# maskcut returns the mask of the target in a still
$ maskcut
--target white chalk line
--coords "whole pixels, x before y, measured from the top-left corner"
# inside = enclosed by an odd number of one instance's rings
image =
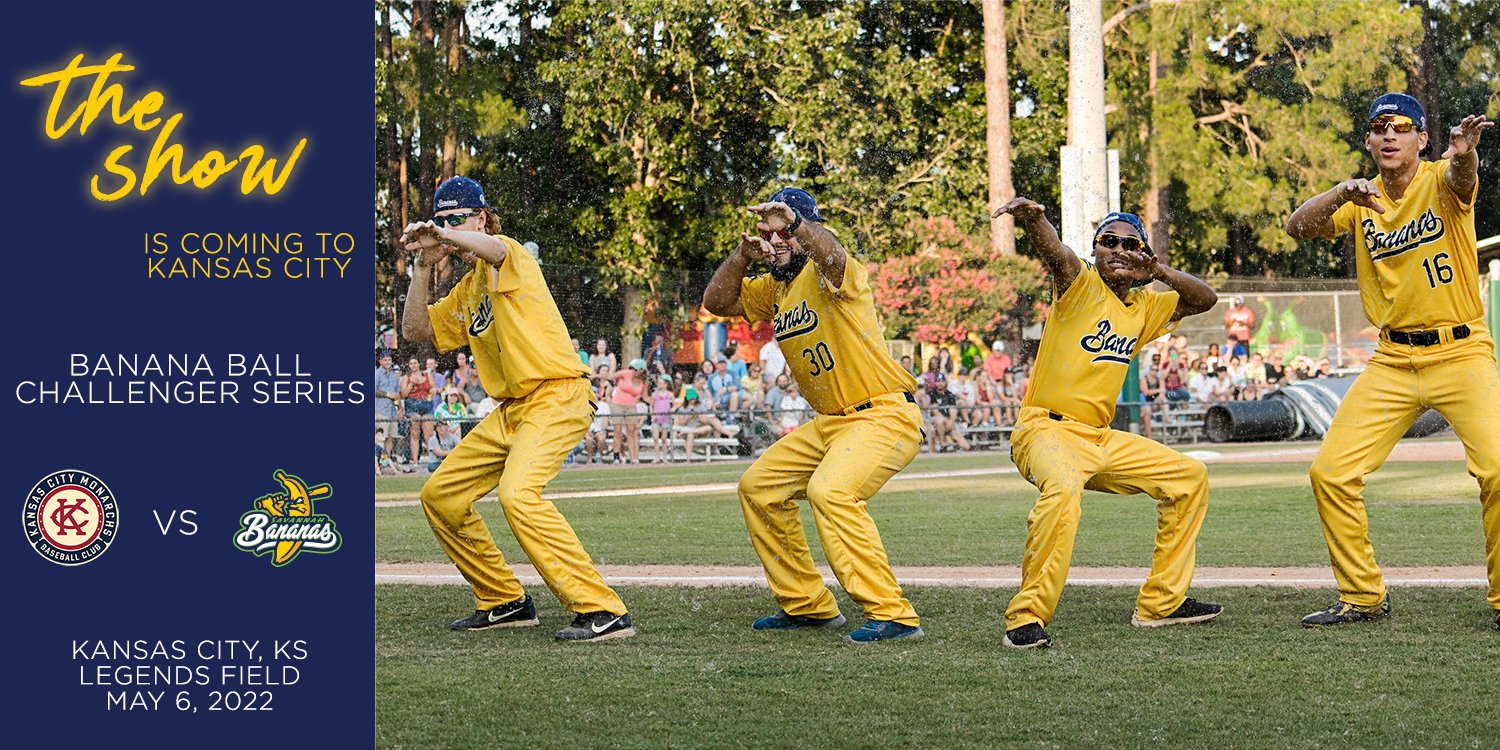
[[[545,493],[544,498],[550,501],[570,499],[625,497],[645,494],[664,495],[734,492],[738,483],[725,483],[675,485]],[[1239,460],[1261,458],[1281,458],[1293,455],[1314,455],[1319,449],[1315,446],[1309,446],[1223,454],[1207,450],[1192,450],[1185,454],[1211,464],[1220,460]],[[982,468],[902,473],[893,477],[892,482],[939,479],[962,477],[1007,475],[1018,473],[1014,467],[989,467]],[[411,507],[419,505],[421,501],[411,494],[394,496],[402,499],[376,500],[376,508]],[[487,496],[479,502],[498,501],[494,496]]]

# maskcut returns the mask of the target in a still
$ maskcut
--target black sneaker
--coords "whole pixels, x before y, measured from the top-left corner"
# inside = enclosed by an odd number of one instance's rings
[[[1132,615],[1131,624],[1138,627],[1159,627],[1172,625],[1200,623],[1213,619],[1223,612],[1223,605],[1201,602],[1189,597],[1175,610],[1165,617],[1157,619],[1149,619],[1141,618],[1138,614]]]
[[[1048,647],[1053,640],[1038,623],[1029,623],[1006,632],[1002,642],[1004,646],[1015,649],[1030,649]]]
[[[517,628],[538,626],[539,622],[532,598],[528,594],[520,600],[503,604],[489,610],[477,610],[470,616],[454,621],[450,624],[450,630],[469,631],[496,628]]]
[[[610,640],[630,637],[636,634],[628,614],[617,615],[604,611],[578,613],[570,625],[556,633],[555,639],[559,641],[577,642]]]
[[[1391,607],[1389,592],[1379,604],[1371,606],[1360,606],[1338,601],[1324,610],[1307,615],[1302,620],[1303,626],[1316,627],[1380,620],[1390,615]]]

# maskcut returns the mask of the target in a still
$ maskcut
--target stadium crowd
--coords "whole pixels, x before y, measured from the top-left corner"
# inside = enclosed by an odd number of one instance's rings
[[[814,415],[786,370],[786,359],[774,342],[732,342],[692,369],[677,363],[663,336],[655,335],[644,357],[624,363],[602,337],[586,348],[575,338],[572,343],[581,361],[589,367],[597,412],[587,435],[567,460],[571,463],[658,463],[752,454],[806,422]],[[1197,416],[1208,403],[1259,399],[1287,382],[1331,375],[1332,362],[1296,354],[1288,360],[1280,349],[1249,351],[1254,314],[1236,297],[1225,314],[1226,341],[1190,346],[1186,334],[1166,335],[1144,346],[1139,357],[1139,401],[1143,434],[1149,436],[1170,409]],[[472,426],[498,406],[484,390],[464,353],[455,354],[453,368],[442,368],[436,358],[410,358],[402,368],[387,350],[379,352],[376,376],[376,473],[393,474],[432,470]],[[1005,341],[995,339],[987,355],[956,358],[954,347],[937,347],[921,368],[907,355],[900,362],[920,383],[915,398],[924,415],[927,453],[962,451],[1005,446],[1027,390],[1031,361],[1013,362]],[[747,359],[745,350],[756,346],[759,352]]]

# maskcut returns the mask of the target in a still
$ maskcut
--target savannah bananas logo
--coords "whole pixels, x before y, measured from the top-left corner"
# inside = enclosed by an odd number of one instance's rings
[[[298,477],[277,469],[274,473],[274,479],[283,486],[284,491],[268,494],[254,500],[254,509],[243,514],[240,519],[241,527],[234,539],[235,548],[258,556],[273,552],[272,564],[277,567],[286,566],[303,551],[328,554],[336,551],[341,546],[341,537],[329,515],[313,513],[313,500],[331,498],[332,486],[326,483],[310,487]]]

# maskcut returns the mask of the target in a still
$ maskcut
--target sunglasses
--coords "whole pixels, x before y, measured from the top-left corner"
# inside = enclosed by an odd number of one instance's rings
[[[1121,247],[1130,252],[1138,252],[1145,246],[1141,239],[1135,237],[1118,235],[1111,233],[1101,233],[1094,240],[1096,245],[1110,249]]]
[[[762,239],[772,242],[779,240],[783,242],[787,241],[791,236],[788,232],[782,231],[760,231],[759,234]]]
[[[1390,129],[1402,134],[1408,133],[1416,128],[1416,124],[1411,118],[1401,115],[1385,115],[1371,120],[1368,125],[1368,132],[1372,134],[1383,135]]]
[[[434,216],[432,219],[433,223],[440,227],[445,225],[453,227],[459,226],[474,216],[480,215],[480,211],[472,211],[465,213],[459,213],[442,216]]]

